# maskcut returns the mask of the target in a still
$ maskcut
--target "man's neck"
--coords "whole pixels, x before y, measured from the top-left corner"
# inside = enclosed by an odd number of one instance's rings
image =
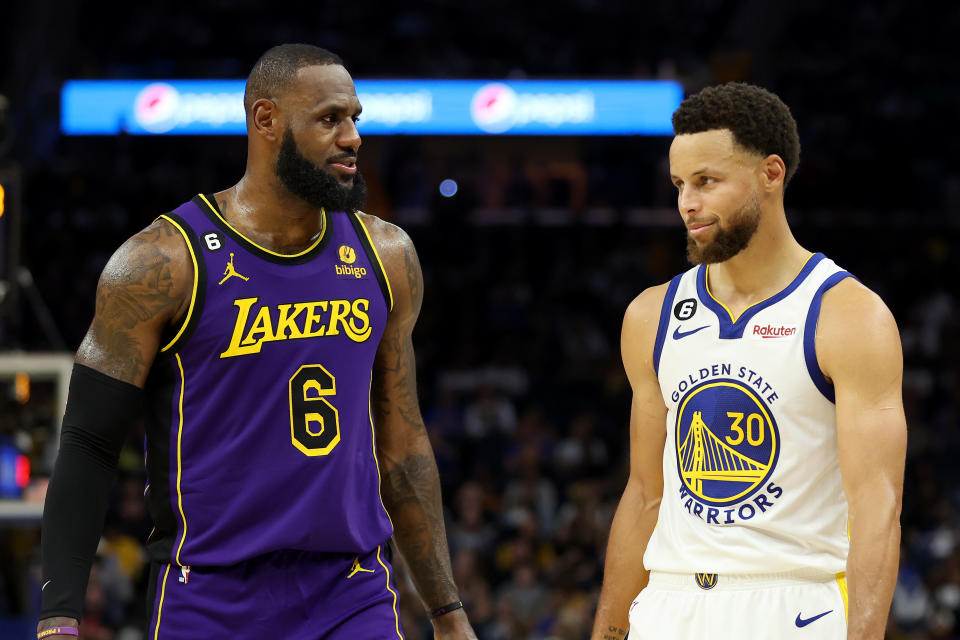
[[[726,305],[736,318],[748,307],[774,295],[785,288],[793,281],[812,254],[797,242],[787,226],[785,217],[760,227],[746,248],[731,259],[709,266],[707,284],[712,296]]]
[[[215,195],[221,213],[228,223],[246,236],[269,249],[282,253],[294,253],[309,246],[321,232],[323,224],[321,210],[308,204],[285,189],[275,180],[265,180],[254,183],[247,175],[237,184]]]

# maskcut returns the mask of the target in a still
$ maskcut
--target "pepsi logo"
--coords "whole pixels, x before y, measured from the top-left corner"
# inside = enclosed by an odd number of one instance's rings
[[[489,133],[501,133],[511,128],[514,123],[514,117],[518,103],[518,97],[514,90],[501,83],[492,83],[482,86],[474,95],[471,102],[471,115],[474,122],[479,128]]]
[[[152,83],[140,91],[135,100],[134,107],[134,116],[137,123],[141,128],[151,133],[162,133],[172,130],[177,123],[176,114],[180,101],[180,95],[175,88],[165,83]]]

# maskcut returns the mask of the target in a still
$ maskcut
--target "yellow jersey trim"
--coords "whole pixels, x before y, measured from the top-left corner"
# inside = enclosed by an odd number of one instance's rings
[[[394,298],[389,277],[375,244],[372,239],[367,228],[359,214],[357,214],[356,218],[360,225],[365,235],[377,261],[386,283],[389,296],[389,310],[392,311],[394,304]]]
[[[378,496],[381,506],[388,518],[392,528],[393,526],[392,519],[382,500],[382,494],[380,490],[381,484],[381,476],[379,468],[379,462],[376,451],[376,438],[375,427],[372,412],[372,370],[370,376],[370,384],[368,394],[368,414],[372,437],[372,446],[374,459],[378,477]]]
[[[191,241],[185,230],[176,222],[165,214],[158,217],[163,219],[174,226],[183,237],[189,251],[193,267],[193,284],[190,302],[186,315],[179,329],[171,341],[161,348],[159,352],[164,352],[171,348],[179,339],[183,334],[190,322],[195,306],[199,283],[199,271],[198,262]]]
[[[158,640],[159,629],[164,601],[166,584],[170,569],[170,564],[168,564],[162,581],[160,602],[158,606],[156,626],[154,634],[154,640]]]
[[[849,614],[848,591],[848,587],[845,575],[845,572],[836,573],[836,578],[843,602],[844,606],[845,618],[848,618]]]
[[[395,628],[397,636],[400,640],[404,640],[404,637],[401,632],[397,604],[398,597],[396,592],[390,587],[390,571],[386,564],[381,560],[380,555],[381,546],[377,546],[377,561],[384,569],[386,573],[386,590],[393,595],[393,603],[392,605],[395,618]]]
[[[252,245],[258,249],[271,255],[283,258],[294,258],[302,256],[308,253],[317,247],[324,238],[326,231],[326,211],[321,207],[321,230],[316,240],[307,248],[302,251],[295,254],[284,254],[273,251],[255,242],[243,234],[228,222],[221,214],[218,209],[209,202],[204,194],[198,194],[199,196],[214,214],[230,229],[245,241]]]
[[[175,557],[176,563],[182,566],[180,555],[187,533],[187,522],[183,508],[181,487],[182,469],[182,436],[184,423],[183,404],[183,398],[185,387],[185,377],[181,359],[179,354],[175,354],[175,356],[180,376],[180,392],[178,405],[179,418],[179,422],[177,438],[177,467],[176,488],[179,511],[183,524],[183,533]]]
[[[706,271],[704,280],[706,287],[707,294],[727,312],[733,324],[750,309],[765,302],[771,298],[780,294],[783,290],[777,292],[770,296],[751,304],[735,317],[731,310],[722,302],[714,296],[710,289],[709,278],[709,264],[705,268]],[[795,276],[791,280],[792,284],[803,270],[807,264],[816,254],[811,254],[803,264]]]

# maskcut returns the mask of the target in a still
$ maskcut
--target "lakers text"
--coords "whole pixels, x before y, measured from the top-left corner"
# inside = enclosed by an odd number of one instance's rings
[[[322,337],[344,335],[354,342],[364,342],[372,335],[372,328],[369,315],[370,303],[368,299],[342,300],[329,300],[257,306],[258,297],[234,299],[234,305],[238,310],[228,349],[220,354],[221,359],[259,353],[264,343]]]

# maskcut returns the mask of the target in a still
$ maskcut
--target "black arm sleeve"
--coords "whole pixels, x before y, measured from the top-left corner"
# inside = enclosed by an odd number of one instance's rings
[[[41,533],[42,571],[42,588],[41,619],[57,616],[80,618],[90,569],[103,526],[119,456],[127,434],[142,409],[142,389],[110,377],[83,365],[74,364],[61,434],[60,450],[46,495]]]

